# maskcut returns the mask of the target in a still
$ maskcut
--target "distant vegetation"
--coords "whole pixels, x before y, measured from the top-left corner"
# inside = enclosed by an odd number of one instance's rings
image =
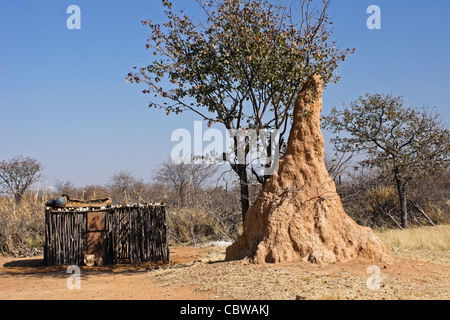
[[[401,221],[401,207],[396,186],[390,170],[372,169],[360,166],[349,166],[335,178],[337,189],[347,213],[358,223],[372,228],[379,231],[395,228],[403,229]],[[414,227],[428,226],[438,224],[450,223],[450,173],[447,169],[427,175],[417,176],[409,181],[407,202],[409,226]]]
[[[35,248],[42,249],[44,240],[44,205],[50,199],[66,193],[74,198],[84,199],[112,197],[115,204],[126,203],[138,203],[165,202],[167,206],[170,245],[197,245],[205,242],[222,240],[233,241],[239,233],[242,224],[239,183],[230,183],[226,185],[216,185],[217,168],[205,165],[175,165],[169,161],[163,161],[155,171],[150,183],[126,171],[119,171],[112,175],[108,183],[101,185],[88,185],[80,187],[69,181],[57,181],[54,185],[40,187],[36,183],[24,191],[19,204],[11,189],[3,187],[0,196],[0,255],[31,255]],[[396,188],[388,170],[373,169],[347,164],[337,169],[336,162],[328,159],[328,164],[347,213],[357,222],[381,232],[392,229],[400,229],[400,208]],[[413,178],[409,183],[408,210],[411,227],[427,226],[450,223],[450,175],[448,171],[440,171],[431,175]],[[260,185],[255,181],[250,184],[250,202],[252,203],[257,195]]]

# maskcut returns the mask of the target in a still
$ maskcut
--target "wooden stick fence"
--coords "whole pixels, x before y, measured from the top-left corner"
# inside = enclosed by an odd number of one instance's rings
[[[45,236],[46,240],[44,254],[44,259],[47,265],[82,265],[83,261],[83,252],[86,245],[86,238],[87,212],[65,211],[47,211],[46,212]]]
[[[156,261],[169,261],[170,257],[167,236],[165,205],[136,205],[132,206],[121,206],[98,210],[83,211],[79,210],[46,210],[46,227],[45,232],[46,238],[44,258],[47,265],[82,265],[84,261],[84,255],[92,254],[91,250],[100,247],[102,254],[102,260],[104,264],[114,264],[127,261],[133,263]],[[97,228],[91,229],[93,224],[89,216],[94,213],[102,219],[97,220]],[[101,234],[94,237],[88,235],[93,232]],[[98,221],[101,221],[102,228],[98,229]],[[102,242],[92,244],[91,241]]]
[[[129,206],[127,207],[118,207],[105,215],[105,220],[106,232],[104,249],[106,253],[106,258],[105,263],[110,264],[115,264],[127,259],[131,262],[136,263],[150,261],[169,261],[169,252],[166,234],[167,230],[165,220],[165,206],[149,206],[145,207],[135,206]]]

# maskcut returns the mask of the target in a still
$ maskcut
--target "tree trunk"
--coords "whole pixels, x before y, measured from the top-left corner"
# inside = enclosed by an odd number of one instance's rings
[[[250,206],[249,195],[248,175],[247,170],[247,163],[242,164],[236,163],[234,164],[230,164],[233,171],[238,175],[239,179],[240,194],[241,210],[242,220],[245,221],[246,214]],[[236,157],[238,157],[238,141],[236,137],[234,137],[234,152]],[[245,148],[244,159],[240,159],[245,161],[248,153],[249,148],[247,145]],[[223,160],[226,161],[227,157],[226,153],[223,153]],[[230,126],[226,126],[228,130],[232,130]]]
[[[237,173],[239,177],[240,191],[241,210],[242,216],[243,221],[245,222],[245,217],[248,210],[250,206],[249,197],[249,192],[248,179],[246,165],[242,164],[238,164],[237,167]]]
[[[406,183],[401,180],[398,168],[394,168],[395,179],[397,187],[398,194],[399,196],[401,216],[401,224],[402,228],[408,228],[408,219],[407,206],[406,187]]]
[[[234,260],[248,258],[255,263],[300,261],[304,260],[316,263],[330,263],[338,261],[346,261],[360,257],[375,260],[382,260],[387,257],[388,249],[373,233],[371,229],[357,225],[345,212],[333,181],[329,175],[324,162],[324,142],[320,127],[320,114],[322,110],[322,81],[318,75],[307,81],[298,95],[294,108],[294,118],[285,154],[280,158],[278,171],[268,179],[259,195],[246,214],[242,233],[233,244],[226,249],[226,260]]]
[[[24,195],[20,192],[15,192],[14,194],[15,204],[17,207],[21,207],[20,206],[23,196]]]

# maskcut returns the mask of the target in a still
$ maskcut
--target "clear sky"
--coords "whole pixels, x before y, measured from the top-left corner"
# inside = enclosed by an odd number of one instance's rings
[[[150,51],[145,49],[147,30],[140,22],[149,18],[160,22],[164,12],[160,0],[107,1],[93,0],[1,0],[0,8],[0,161],[20,154],[37,158],[45,167],[45,183],[52,184],[56,180],[69,180],[78,185],[106,183],[113,173],[125,169],[148,182],[156,165],[168,157],[172,148],[177,143],[170,140],[171,133],[179,127],[193,131],[193,121],[199,119],[187,113],[177,116],[166,116],[163,111],[147,108],[150,96],[140,93],[145,87],[125,82],[126,74],[135,66],[146,66],[150,60]],[[415,106],[436,106],[446,123],[450,123],[450,64],[448,58],[450,50],[450,0],[334,0],[329,12],[334,20],[334,38],[341,48],[356,48],[356,53],[339,67],[340,83],[328,86],[324,93],[324,115],[333,107],[352,101],[365,93],[390,92],[404,97],[408,104]],[[66,22],[70,15],[65,12],[71,4],[81,8],[81,30],[68,30]],[[381,8],[381,30],[369,30],[365,23],[370,16],[366,11],[371,4]],[[198,12],[194,0],[173,1],[174,5],[190,14]],[[326,139],[331,136],[325,132]]]

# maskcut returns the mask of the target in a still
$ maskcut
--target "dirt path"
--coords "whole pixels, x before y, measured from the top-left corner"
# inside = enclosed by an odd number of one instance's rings
[[[195,286],[159,286],[152,277],[151,271],[159,267],[151,264],[106,266],[89,268],[81,267],[80,289],[68,289],[67,283],[71,274],[66,273],[67,267],[49,267],[43,266],[42,255],[31,258],[8,258],[0,257],[0,299],[41,300],[64,299],[103,299],[110,300],[119,299],[124,300],[128,299],[171,300],[210,299],[211,295],[195,292]],[[197,248],[173,248],[171,252],[174,267],[197,260],[202,255],[202,250]]]
[[[377,265],[380,278],[379,287],[370,290],[367,285],[368,278],[374,275],[373,271],[368,273],[368,268],[373,264],[365,261],[356,261],[344,264],[316,265],[309,263],[252,265],[243,261],[223,262],[224,247],[206,247],[202,248],[178,247],[171,249],[172,262],[170,266],[160,266],[152,264],[106,266],[100,267],[81,267],[81,288],[69,290],[67,286],[68,274],[65,267],[45,267],[42,263],[42,256],[30,258],[0,258],[0,299],[104,299],[109,300],[122,299],[178,300],[229,299],[394,299],[450,299],[450,264],[420,261],[393,256],[387,263]]]

